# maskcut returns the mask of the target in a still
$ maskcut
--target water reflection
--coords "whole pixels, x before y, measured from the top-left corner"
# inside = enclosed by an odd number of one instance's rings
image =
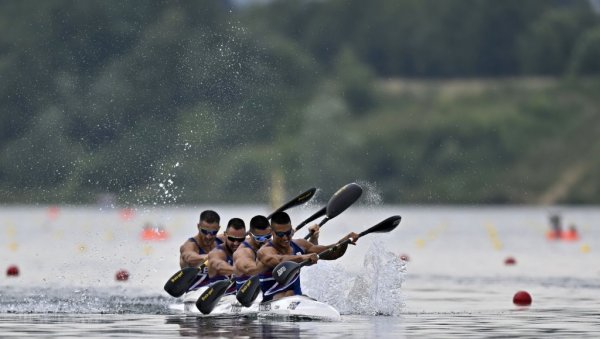
[[[288,322],[274,321],[266,319],[239,317],[241,318],[203,318],[191,316],[168,316],[166,319],[166,324],[176,324],[180,327],[179,332],[181,336],[188,337],[233,337],[256,338],[300,338],[301,332],[299,324],[295,322]]]

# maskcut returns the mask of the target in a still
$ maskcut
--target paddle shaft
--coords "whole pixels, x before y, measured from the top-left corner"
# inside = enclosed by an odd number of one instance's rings
[[[328,217],[326,217],[318,224],[319,228],[321,227],[330,220],[332,220]],[[306,240],[307,240],[315,233],[311,231],[303,238]]]
[[[326,215],[326,207],[323,207],[323,208],[312,215],[305,220],[301,223],[295,227],[295,231],[297,231],[299,230],[307,224],[312,221],[322,216]]]

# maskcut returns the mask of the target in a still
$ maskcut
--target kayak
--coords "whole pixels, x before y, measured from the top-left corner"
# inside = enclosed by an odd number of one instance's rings
[[[202,314],[196,306],[196,302],[201,295],[209,287],[206,286],[187,293],[183,296],[184,313],[204,317],[229,317],[252,316],[256,316],[258,311],[259,301],[255,301],[250,307],[243,307],[237,300],[235,294],[223,296],[210,314]]]
[[[338,321],[341,319],[340,313],[333,307],[325,303],[316,300],[307,296],[301,295],[296,295],[282,298],[277,300],[261,303],[260,304],[258,310],[258,316],[265,318],[284,318],[296,320],[315,320]]]
[[[253,317],[301,320],[316,320],[337,321],[341,319],[340,313],[333,307],[327,304],[303,295],[285,297],[274,301],[263,302],[259,302],[258,299],[248,308],[244,307],[239,303],[234,295],[223,296],[211,313],[206,315],[201,313],[196,306],[196,302],[200,295],[209,287],[204,287],[197,290],[186,293],[183,297],[183,309],[186,314],[202,317],[228,318],[239,317]]]

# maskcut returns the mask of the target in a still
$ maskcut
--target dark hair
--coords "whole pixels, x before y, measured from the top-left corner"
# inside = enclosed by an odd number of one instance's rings
[[[232,228],[237,230],[241,230],[241,229],[245,230],[245,224],[243,220],[239,218],[233,218],[229,220],[226,230],[227,229]]]
[[[288,214],[284,212],[277,212],[273,214],[271,218],[271,223],[280,224],[285,224],[292,223]]]
[[[204,221],[210,224],[215,223],[219,223],[220,221],[220,217],[215,211],[211,210],[204,210],[200,215],[200,222]]]
[[[271,226],[270,225],[268,220],[265,216],[259,215],[255,215],[250,221],[250,229],[252,230],[256,229],[260,230],[264,230]]]

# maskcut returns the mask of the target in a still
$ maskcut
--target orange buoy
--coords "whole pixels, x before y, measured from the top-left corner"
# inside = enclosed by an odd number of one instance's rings
[[[159,241],[166,240],[169,236],[169,234],[163,228],[159,227],[153,227],[150,225],[146,225],[143,229],[141,235],[142,240],[151,241]]]
[[[127,270],[123,269],[122,269],[116,272],[115,279],[118,281],[127,281],[129,278],[129,273]]]
[[[19,270],[18,266],[14,265],[12,265],[7,268],[6,275],[9,277],[15,277],[19,276],[20,271]]]
[[[561,236],[560,232],[552,231],[548,231],[546,234],[546,238],[549,240],[557,240],[561,238]]]
[[[577,232],[575,231],[570,230],[566,232],[564,232],[562,233],[561,238],[562,240],[567,241],[575,241],[579,240],[579,236]]]
[[[513,302],[515,305],[522,306],[527,306],[531,304],[532,302],[532,298],[530,294],[528,292],[524,291],[518,291],[513,297]]]
[[[516,259],[514,257],[510,257],[510,256],[505,259],[504,264],[508,266],[515,265],[516,263]]]

